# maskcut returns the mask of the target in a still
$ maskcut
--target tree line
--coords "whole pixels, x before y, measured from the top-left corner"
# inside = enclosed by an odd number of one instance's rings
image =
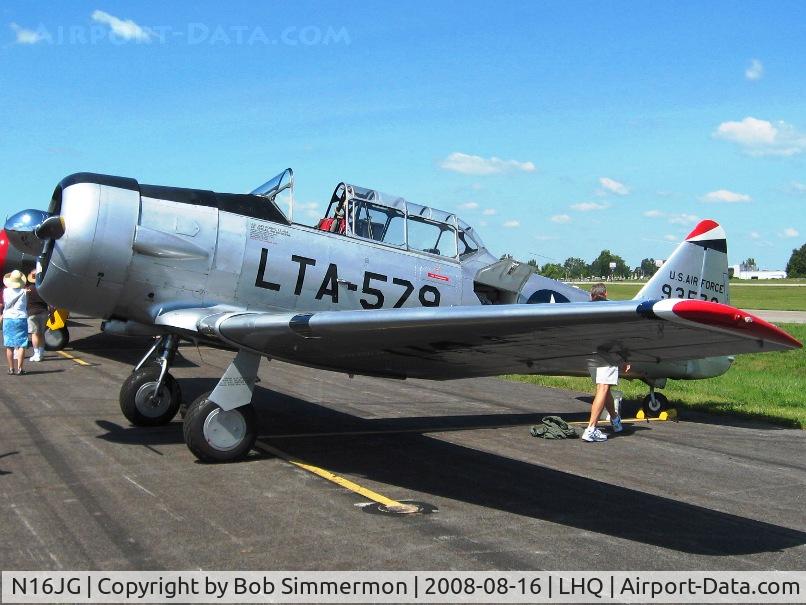
[[[562,263],[550,262],[541,266],[534,258],[528,261],[534,272],[553,279],[564,280],[605,279],[649,278],[657,271],[658,267],[654,258],[644,258],[638,266],[633,268],[629,267],[622,257],[613,253],[609,250],[602,250],[595,260],[589,263],[579,257],[570,257]],[[501,258],[512,258],[508,254]]]
[[[658,270],[658,264],[654,258],[644,258],[638,266],[630,268],[622,258],[608,250],[602,250],[596,259],[589,263],[578,257],[569,257],[563,263],[551,262],[541,265],[534,259],[529,260],[528,264],[534,272],[550,278],[559,280],[612,279],[648,279]],[[806,277],[806,243],[798,249],[794,249],[785,269],[789,278]],[[757,266],[754,258],[748,258],[741,265],[744,270],[756,270]],[[502,259],[507,258],[511,259],[512,255],[503,255]]]

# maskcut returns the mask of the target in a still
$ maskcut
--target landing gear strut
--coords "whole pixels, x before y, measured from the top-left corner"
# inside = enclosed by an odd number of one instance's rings
[[[251,402],[259,364],[260,356],[254,353],[240,350],[213,391],[200,396],[188,407],[183,426],[183,435],[188,448],[201,462],[229,462],[244,458],[253,447],[257,436],[257,423],[254,408]]]
[[[119,396],[120,407],[124,416],[135,426],[159,426],[169,423],[175,416],[181,403],[181,391],[177,382],[168,371],[174,360],[179,342],[178,335],[167,335],[159,338],[122,385]],[[147,363],[152,354],[156,356],[156,364]]]

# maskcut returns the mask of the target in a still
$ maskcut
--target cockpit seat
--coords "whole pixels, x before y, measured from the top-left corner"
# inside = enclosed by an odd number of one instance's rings
[[[323,231],[331,231],[331,228],[335,219],[332,217],[325,217],[320,220],[316,228]]]
[[[327,217],[320,220],[317,226],[317,229],[324,231],[342,234],[346,233],[346,223],[343,218]]]

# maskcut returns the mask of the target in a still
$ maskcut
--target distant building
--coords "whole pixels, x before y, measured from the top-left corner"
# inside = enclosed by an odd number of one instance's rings
[[[753,268],[746,267],[744,264],[729,266],[732,271],[732,276],[736,278],[745,280],[772,279],[785,279],[787,276],[786,272],[782,270],[760,270]]]

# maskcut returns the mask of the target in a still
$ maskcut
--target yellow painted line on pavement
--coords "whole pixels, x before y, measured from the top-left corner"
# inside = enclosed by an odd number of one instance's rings
[[[71,360],[80,365],[85,366],[89,366],[91,365],[87,362],[68,353],[64,351],[57,351],[57,353],[63,357]]]
[[[324,469],[294,458],[288,454],[270,445],[262,440],[257,440],[256,445],[257,449],[267,452],[280,458],[295,466],[329,481],[384,506],[392,511],[406,511],[410,508],[416,508],[411,505],[394,500],[367,488],[359,485],[352,481]]]

